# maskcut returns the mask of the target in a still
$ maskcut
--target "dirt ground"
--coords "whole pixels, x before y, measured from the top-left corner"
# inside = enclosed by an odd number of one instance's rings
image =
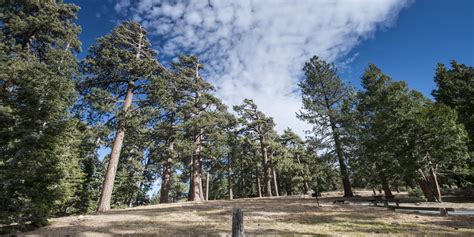
[[[462,216],[452,216],[444,217],[433,215],[394,212],[382,207],[365,206],[361,205],[364,197],[355,198],[347,204],[331,204],[338,193],[324,194],[319,200],[319,208],[315,199],[307,196],[300,196],[227,200],[200,202],[187,202],[139,207],[126,209],[114,210],[102,215],[94,215],[74,216],[52,219],[49,226],[27,233],[26,236],[113,236],[117,235],[132,236],[230,236],[231,226],[232,208],[242,208],[244,215],[244,225],[247,236],[259,235],[272,236],[312,236],[316,235],[359,236],[373,235],[430,236],[474,236],[474,217]],[[438,206],[460,208],[474,208],[474,203],[460,203],[446,202],[441,204],[411,203],[402,205]]]

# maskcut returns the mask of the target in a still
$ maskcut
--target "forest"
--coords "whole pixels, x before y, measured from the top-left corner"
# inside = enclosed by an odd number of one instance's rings
[[[163,203],[314,194],[343,189],[343,197],[352,197],[354,188],[372,190],[374,195],[380,191],[388,197],[401,190],[415,193],[428,202],[443,202],[443,189],[457,188],[472,196],[474,188],[474,68],[452,60],[451,65],[433,64],[436,87],[430,97],[410,88],[406,82],[393,79],[374,64],[368,64],[360,79],[361,84],[354,87],[341,78],[336,65],[317,56],[306,59],[299,84],[302,107],[295,116],[309,125],[304,138],[290,128],[277,133],[273,118],[265,114],[251,98],[244,99],[239,105],[226,105],[215,94],[215,88],[206,78],[206,64],[195,55],[182,55],[169,62],[160,62],[144,27],[135,22],[125,21],[100,38],[88,50],[85,59],[79,59],[77,55],[82,50],[79,35],[81,28],[76,23],[79,7],[73,4],[53,1],[0,1],[0,226],[9,224],[44,226],[53,217],[107,212],[111,209]],[[109,148],[111,153],[103,157],[98,153]]]

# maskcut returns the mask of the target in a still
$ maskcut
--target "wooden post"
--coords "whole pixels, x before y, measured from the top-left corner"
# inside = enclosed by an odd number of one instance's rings
[[[232,237],[244,237],[244,228],[243,213],[241,209],[239,208],[235,208],[233,209],[232,228]]]

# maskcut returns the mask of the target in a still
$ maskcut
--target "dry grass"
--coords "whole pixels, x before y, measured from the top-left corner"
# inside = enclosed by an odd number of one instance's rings
[[[455,235],[474,236],[474,217],[445,217],[393,212],[381,207],[370,207],[350,204],[332,205],[333,197],[323,197],[320,201],[322,207],[318,207],[314,198],[302,197],[278,197],[280,198],[240,199],[229,201],[188,202],[157,205],[111,211],[106,214],[100,215],[75,216],[52,219],[51,225],[26,234],[28,235],[67,236],[111,236],[115,235],[144,236],[226,236],[230,235],[232,209],[236,207],[244,209],[245,229],[247,235],[274,235],[293,236],[316,235],[354,235],[358,236],[375,235],[417,235],[440,236]],[[448,202],[443,206],[450,206]]]

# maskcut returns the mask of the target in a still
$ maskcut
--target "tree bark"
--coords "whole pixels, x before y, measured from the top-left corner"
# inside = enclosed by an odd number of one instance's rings
[[[167,152],[167,159],[165,163],[162,177],[162,181],[160,195],[160,203],[168,203],[169,201],[170,182],[172,169],[172,165],[173,157],[172,159],[174,147],[174,142],[170,141],[168,145]]]
[[[209,181],[210,177],[209,172],[210,171],[206,172],[206,189],[205,200],[208,201],[209,199]]]
[[[310,190],[308,182],[304,179],[303,182],[303,188],[304,194],[309,194],[309,188]]]
[[[259,166],[256,166],[256,172],[257,184],[258,196],[261,197],[262,197],[261,187],[260,178],[258,174],[258,170],[257,167]]]
[[[201,201],[203,196],[202,191],[201,168],[201,164],[202,134],[203,132],[201,128],[198,135],[195,137],[194,148],[194,152],[192,162],[192,179],[190,183],[191,184],[190,189],[191,191],[189,201]]]
[[[432,187],[433,193],[438,202],[442,202],[442,197],[436,173],[432,165],[431,161],[429,161],[429,169],[430,183]]]
[[[382,186],[382,188],[386,197],[389,196],[393,196],[392,192],[391,191],[387,180],[385,175],[383,174],[380,175]]]
[[[336,124],[331,116],[329,114],[329,118],[332,131],[333,138],[340,168],[340,171],[342,179],[344,191],[344,197],[354,197],[353,193],[351,189],[351,185],[347,169],[345,162],[342,146]]]
[[[262,135],[260,138],[260,144],[262,156],[262,163],[265,188],[265,190],[266,196],[271,197],[272,195],[271,181],[269,172],[269,168],[268,153],[267,148],[265,143],[265,139]]]
[[[123,118],[120,118],[118,124],[115,137],[113,144],[111,153],[106,172],[105,178],[103,183],[101,195],[98,207],[97,212],[102,213],[110,210],[110,206],[113,188],[118,165],[120,155],[123,144],[125,133],[125,127],[124,123]],[[129,83],[125,99],[123,108],[124,116],[125,117],[132,103],[133,93],[135,86],[133,79]]]
[[[200,196],[200,200],[205,200],[204,194],[205,196],[205,194],[203,190],[203,180],[202,173],[201,171],[201,175],[199,183]]]
[[[275,194],[278,198],[279,194],[277,179],[277,174],[275,168],[272,168],[273,174],[273,178],[274,186]]]
[[[428,181],[424,178],[420,179],[419,178],[418,182],[423,193],[428,202],[436,202],[436,199],[431,189]]]

